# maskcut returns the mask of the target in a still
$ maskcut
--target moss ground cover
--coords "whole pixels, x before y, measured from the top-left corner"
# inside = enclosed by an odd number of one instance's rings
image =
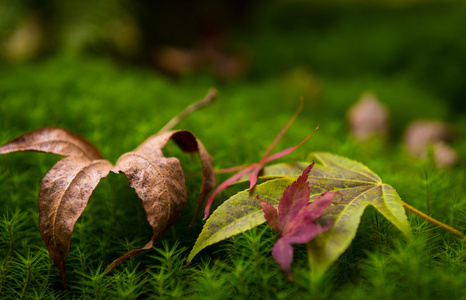
[[[60,126],[82,135],[96,145],[113,164],[120,154],[134,149],[141,141],[155,133],[172,117],[193,101],[203,97],[208,88],[217,87],[220,96],[214,103],[183,120],[177,127],[190,130],[201,140],[212,155],[217,169],[258,161],[265,149],[296,109],[299,96],[304,95],[305,108],[276,148],[281,149],[297,144],[319,124],[320,128],[301,148],[279,161],[305,160],[310,152],[327,151],[362,162],[397,190],[404,201],[439,220],[464,232],[466,228],[465,158],[466,142],[460,138],[452,144],[461,157],[457,166],[442,170],[436,168],[431,160],[416,160],[408,155],[402,144],[402,133],[410,121],[417,118],[440,118],[451,124],[461,138],[466,134],[466,117],[453,101],[443,101],[449,96],[441,92],[458,86],[455,80],[436,89],[429,89],[424,80],[438,75],[427,76],[422,71],[426,67],[422,56],[408,68],[375,72],[369,67],[355,74],[350,67],[338,76],[338,62],[352,62],[355,57],[341,52],[334,60],[317,61],[326,54],[323,44],[305,57],[306,64],[300,65],[293,59],[306,51],[283,57],[284,50],[263,48],[277,31],[271,30],[269,38],[264,32],[251,44],[257,52],[266,53],[253,64],[251,79],[239,82],[221,82],[208,75],[196,75],[170,80],[153,73],[89,56],[58,55],[33,63],[0,66],[0,144],[27,131],[44,126]],[[277,237],[275,232],[265,224],[203,250],[186,269],[184,262],[202,228],[201,216],[193,227],[189,226],[197,201],[197,192],[188,193],[188,202],[180,220],[150,251],[131,258],[103,278],[104,268],[116,258],[132,249],[142,247],[152,234],[140,201],[123,176],[113,174],[101,181],[76,225],[67,264],[69,290],[62,291],[59,273],[48,255],[37,229],[38,220],[37,197],[41,179],[57,160],[53,155],[40,153],[15,153],[0,156],[0,299],[71,299],[78,298],[115,299],[153,298],[232,299],[274,299],[291,297],[325,299],[459,299],[466,294],[466,251],[464,242],[408,213],[414,237],[409,241],[374,209],[366,209],[354,242],[321,281],[311,284],[305,245],[295,247],[293,267],[294,282],[290,283],[270,254]],[[371,139],[361,144],[348,134],[344,113],[367,90],[374,92],[389,108],[391,115],[391,132],[388,141]],[[171,143],[164,152],[179,157],[185,171],[188,191],[198,191],[201,182],[199,158],[185,154]],[[461,32],[465,27],[455,26],[463,6],[456,10],[449,8],[417,12],[420,24],[429,23],[434,10],[438,16],[452,16],[447,24]],[[377,47],[368,66],[383,65],[397,58],[396,51],[372,40]],[[349,30],[335,21],[336,29],[328,28],[318,35],[327,34],[327,47],[344,42],[335,35],[347,36]],[[248,185],[229,187],[217,197],[212,210],[222,201]],[[412,32],[429,30],[412,27],[396,42],[411,50],[409,33],[423,37]],[[261,18],[271,24],[281,17],[281,10],[272,7]],[[296,31],[288,37],[290,45],[303,43],[308,33]],[[451,56],[442,56],[441,68],[448,74]],[[356,10],[344,17],[355,23],[360,10]],[[463,39],[453,47],[453,53],[459,53],[465,43]],[[281,57],[284,61],[271,65],[272,57]],[[388,25],[375,16],[373,21],[383,27]],[[318,6],[313,12],[324,11],[326,6]],[[417,14],[406,9],[405,17]],[[432,36],[439,36],[433,24]],[[218,177],[220,182],[228,177],[223,174]],[[305,25],[288,23],[293,28]]]
[[[37,231],[37,196],[40,180],[56,159],[50,155],[35,153],[16,153],[1,156],[1,253],[2,261],[0,282],[1,294],[7,297],[31,298],[90,297],[94,298],[181,296],[209,298],[277,298],[293,295],[318,295],[324,299],[370,296],[454,297],[464,294],[466,278],[464,245],[457,239],[427,224],[416,217],[409,216],[416,237],[409,242],[374,210],[368,210],[365,214],[356,239],[319,286],[310,286],[304,248],[298,247],[294,264],[296,281],[289,283],[269,254],[276,234],[266,225],[204,250],[186,270],[183,260],[194,243],[203,222],[199,219],[195,227],[188,227],[196,202],[196,194],[189,194],[184,214],[173,230],[166,234],[151,253],[134,257],[105,277],[101,277],[104,267],[122,253],[141,245],[151,236],[141,205],[133,190],[120,183],[126,180],[123,176],[112,175],[101,182],[76,227],[68,263],[70,289],[66,292],[60,291],[59,276],[48,255]],[[155,132],[171,117],[195,99],[201,98],[208,87],[216,84],[221,93],[218,101],[192,115],[180,124],[179,128],[188,128],[201,138],[213,156],[216,167],[220,168],[257,160],[267,143],[287,120],[297,103],[286,99],[286,86],[277,84],[280,80],[274,78],[253,83],[218,84],[211,78],[188,78],[175,83],[146,72],[116,67],[108,62],[91,58],[59,57],[37,64],[3,68],[1,72],[1,143],[25,131],[48,125],[58,125],[77,132],[92,141],[111,159],[135,147],[141,139]],[[461,230],[466,226],[464,183],[466,174],[461,166],[439,171],[430,162],[416,161],[406,154],[396,133],[385,144],[375,139],[361,144],[348,135],[342,113],[351,104],[329,90],[318,103],[308,101],[303,112],[281,142],[282,146],[295,144],[319,123],[321,128],[305,145],[284,160],[304,160],[309,152],[321,150],[329,151],[364,162],[397,189],[403,200],[424,211],[429,200],[430,215]],[[199,167],[195,157],[187,156],[173,146],[166,151],[177,154],[186,169],[188,189],[194,191],[200,184]],[[422,91],[407,88],[401,81],[393,80],[391,86],[394,95],[406,93],[417,95],[412,101],[424,102]],[[329,85],[339,86],[341,95],[351,95],[353,86],[329,81]],[[241,187],[234,187],[220,194],[217,201],[228,196]],[[438,114],[449,114],[448,107],[438,103]],[[465,153],[465,142],[458,141],[455,146],[461,154]],[[389,106],[399,99],[386,97]],[[424,116],[420,110],[408,117]],[[381,81],[373,79],[373,86],[381,86]]]

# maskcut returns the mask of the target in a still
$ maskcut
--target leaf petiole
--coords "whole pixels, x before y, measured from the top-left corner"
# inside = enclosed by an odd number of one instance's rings
[[[203,107],[209,104],[215,100],[218,94],[216,89],[210,88],[212,89],[209,89],[205,97],[202,99],[186,107],[182,112],[171,119],[166,125],[161,128],[158,132],[159,133],[172,130],[178,123],[190,114]]]
[[[407,210],[416,215],[441,228],[457,236],[465,241],[466,241],[466,237],[463,233],[458,230],[454,229],[454,228],[443,223],[425,214],[411,206],[406,203],[402,201],[403,207]]]

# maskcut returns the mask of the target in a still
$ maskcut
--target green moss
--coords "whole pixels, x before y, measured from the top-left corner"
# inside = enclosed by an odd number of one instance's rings
[[[290,297],[332,299],[373,297],[379,299],[399,299],[457,298],[466,293],[465,248],[457,239],[413,216],[409,216],[416,239],[408,242],[381,216],[371,209],[365,213],[357,236],[352,245],[319,283],[310,284],[305,247],[296,247],[293,269],[295,281],[290,284],[269,253],[277,235],[265,225],[203,250],[187,269],[183,262],[200,231],[201,219],[191,229],[188,225],[194,209],[200,183],[198,158],[183,153],[171,144],[165,153],[179,156],[187,174],[188,204],[181,219],[152,250],[125,261],[110,274],[102,278],[105,265],[130,249],[143,246],[150,238],[150,229],[144,220],[141,204],[122,176],[113,175],[103,180],[91,198],[89,206],[77,223],[67,263],[69,290],[61,291],[58,271],[49,258],[37,229],[37,196],[41,179],[59,157],[40,153],[17,153],[0,156],[0,293],[3,298],[155,298],[270,299]],[[189,129],[202,141],[214,158],[215,168],[222,168],[256,161],[296,109],[298,102],[290,85],[281,84],[285,81],[299,88],[299,77],[284,75],[246,82],[220,83],[210,77],[193,77],[171,82],[150,72],[113,65],[108,61],[86,57],[59,57],[40,62],[0,68],[0,144],[37,127],[56,125],[72,130],[94,143],[109,160],[114,161],[124,152],[131,150],[147,137],[155,133],[172,117],[190,103],[203,97],[208,88],[216,84],[220,94],[216,102],[183,120],[178,127]],[[423,116],[444,118],[452,114],[450,107],[402,78],[368,77],[342,80],[323,76],[317,79],[322,83],[320,96],[306,100],[305,108],[278,146],[278,150],[298,143],[319,124],[319,131],[298,150],[281,161],[304,160],[310,151],[328,151],[363,162],[398,191],[403,200],[426,212],[426,198],[430,199],[431,215],[463,231],[466,227],[466,202],[463,187],[466,176],[463,160],[457,167],[441,171],[430,166],[430,162],[417,161],[407,155],[401,146],[401,132],[410,119]],[[347,134],[344,112],[367,89],[374,91],[390,108],[394,125],[391,138],[385,142],[374,139],[362,144]],[[451,119],[464,135],[464,118]],[[465,143],[459,140],[455,145],[464,161]],[[235,190],[230,189],[216,199],[217,204]],[[422,110],[405,108],[407,97],[414,108],[422,104]]]

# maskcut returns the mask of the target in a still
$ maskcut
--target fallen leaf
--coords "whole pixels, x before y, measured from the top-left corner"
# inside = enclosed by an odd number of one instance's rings
[[[0,146],[0,154],[22,151],[33,151],[51,153],[66,156],[82,156],[91,160],[104,158],[99,152],[91,143],[80,136],[65,129],[57,127],[48,127],[40,129],[27,132],[20,136]]]
[[[372,136],[377,135],[375,136],[385,137],[388,135],[389,127],[389,114],[387,108],[372,94],[364,94],[356,104],[349,109],[347,116],[348,121],[350,126],[351,132],[358,140],[366,140]]]
[[[51,153],[68,156],[57,162],[42,180],[39,196],[39,230],[51,256],[58,268],[64,284],[66,286],[65,261],[70,248],[71,236],[76,222],[84,210],[93,191],[101,179],[111,171],[116,173],[123,172],[128,178],[130,186],[134,188],[142,200],[147,219],[153,230],[153,235],[150,241],[142,248],[131,251],[113,262],[107,269],[106,274],[123,260],[140,252],[151,248],[155,240],[168,230],[179,217],[186,203],[187,197],[184,174],[178,159],[173,157],[167,158],[163,156],[162,150],[170,138],[185,152],[198,152],[200,157],[203,169],[203,178],[196,215],[200,209],[207,193],[215,186],[215,176],[211,157],[202,144],[193,134],[186,130],[166,131],[155,135],[149,138],[136,149],[121,156],[115,167],[103,158],[93,145],[81,137],[64,129],[55,127],[48,127],[26,133],[0,147],[0,154],[22,151],[35,151]]]
[[[249,174],[250,190],[256,185],[258,176],[266,163],[276,160],[289,154],[298,148],[314,134],[318,127],[313,132],[297,145],[286,149],[272,155],[270,153],[297,117],[302,109],[303,105],[303,99],[301,98],[298,109],[269,146],[258,163],[249,164],[249,165],[238,166],[222,170],[221,173],[227,173],[237,171],[238,172],[219,185],[209,197],[207,201],[204,213],[204,220],[206,220],[210,212],[210,208],[216,195],[226,188],[239,180],[243,177]]]
[[[440,121],[430,120],[416,120],[411,123],[406,130],[404,136],[404,141],[407,151],[413,156],[419,158],[427,158],[429,147],[432,147],[433,157],[437,166],[441,168],[455,165],[458,161],[458,153],[446,143],[454,138],[454,133],[447,125]]]
[[[322,165],[316,165],[310,177],[311,199],[315,199],[322,190],[338,191],[341,196],[334,200],[332,205],[321,218],[323,222],[332,222],[333,226],[330,230],[318,236],[310,242],[310,257],[313,271],[321,274],[348,248],[356,234],[362,214],[368,205],[372,205],[388,220],[407,236],[411,237],[411,231],[401,199],[392,186],[383,183],[379,176],[361,163],[343,157],[328,153],[315,153],[310,157],[319,161]],[[273,166],[263,173],[270,175],[280,173],[288,176],[292,175],[284,165],[278,167],[282,171],[276,172]]]
[[[291,264],[293,260],[293,251],[292,244],[302,244],[307,243],[321,233],[330,229],[331,224],[322,225],[316,221],[330,205],[336,192],[325,192],[318,198],[308,205],[310,197],[310,188],[308,182],[309,173],[314,165],[312,162],[303,172],[301,176],[289,186],[285,190],[278,204],[278,210],[269,203],[260,200],[260,204],[264,212],[264,217],[271,226],[278,231],[280,237],[273,247],[272,254],[275,259],[287,275],[290,280],[292,280],[291,271]]]
[[[42,181],[38,199],[39,213],[39,232],[47,247],[51,257],[58,267],[63,282],[66,282],[65,261],[68,255],[70,249],[71,237],[75,224],[87,205],[89,199],[93,191],[99,182],[101,178],[106,177],[113,167],[108,161],[100,159],[91,161],[87,158],[81,157],[71,156],[62,159],[55,164],[44,177]]]
[[[117,161],[115,171],[125,173],[131,187],[135,189],[143,204],[147,219],[153,230],[153,237],[143,248],[134,250],[117,259],[105,269],[105,275],[124,260],[140,252],[151,248],[154,241],[166,232],[178,219],[186,203],[187,195],[183,170],[177,158],[164,158],[161,149],[165,146],[169,139],[173,139],[178,146],[185,152],[198,152],[203,166],[203,179],[197,207],[193,220],[195,219],[204,201],[206,195],[215,185],[215,175],[211,157],[200,141],[195,138],[189,131],[167,131],[150,137],[132,152],[125,153]]]
[[[265,222],[264,214],[257,197],[258,196],[264,201],[276,206],[286,187],[293,182],[295,178],[288,177],[268,181],[257,185],[254,190],[250,192],[246,190],[238,193],[222,203],[212,214],[207,220],[190,253],[187,260],[188,265],[192,260],[200,251],[208,246],[255,227]]]
[[[192,73],[190,72],[201,70],[210,72],[224,79],[237,79],[243,76],[248,66],[248,61],[246,56],[242,53],[228,53],[224,51],[210,41],[206,41],[196,47],[188,49],[183,49],[170,46],[161,46],[154,54],[154,61],[161,70],[172,75],[178,75]]]
[[[457,164],[459,160],[457,152],[450,146],[444,142],[440,141],[433,145],[434,158],[436,165],[440,168],[445,168],[453,166]]]
[[[311,203],[326,191],[338,191],[339,195],[333,201],[332,205],[321,217],[322,222],[334,224],[332,228],[311,241],[310,251],[313,270],[321,275],[346,250],[355,236],[363,212],[368,205],[372,205],[394,225],[407,236],[411,236],[410,228],[401,199],[392,187],[382,182],[379,176],[360,163],[343,157],[327,153],[314,153],[311,157],[321,163],[314,166],[313,170],[309,177],[310,195]],[[261,207],[257,200],[257,195],[264,201],[276,207],[284,191],[303,171],[310,163],[296,163],[286,164],[282,163],[265,167],[263,171],[264,178],[276,178],[257,185],[252,192],[247,191],[240,192],[230,198],[220,205],[206,222],[203,229],[187,259],[188,264],[203,248],[259,225],[266,221]]]

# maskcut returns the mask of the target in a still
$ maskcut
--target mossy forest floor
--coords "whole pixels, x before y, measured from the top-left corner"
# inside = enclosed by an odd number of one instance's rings
[[[190,130],[201,140],[213,157],[217,169],[258,161],[264,151],[298,106],[299,96],[304,95],[304,110],[277,146],[277,150],[297,144],[319,124],[318,132],[296,151],[280,161],[305,160],[310,152],[327,151],[362,162],[395,188],[405,202],[464,233],[466,228],[465,160],[466,156],[466,114],[453,103],[420,83],[415,71],[350,74],[339,76],[311,72],[310,68],[290,62],[287,68],[254,70],[250,79],[223,83],[204,73],[171,80],[146,70],[116,64],[106,59],[83,55],[57,55],[37,62],[15,65],[0,65],[0,144],[29,130],[47,126],[61,126],[81,135],[92,142],[109,161],[114,162],[122,153],[132,150],[193,101],[202,98],[210,87],[218,88],[219,96],[215,102],[187,117],[176,127]],[[100,276],[107,265],[129,250],[142,247],[152,236],[140,202],[122,174],[103,179],[90,199],[89,205],[76,225],[67,262],[69,290],[62,290],[59,275],[39,235],[37,197],[41,179],[60,157],[39,153],[14,153],[0,156],[0,299],[136,299],[156,298],[231,299],[375,299],[464,299],[466,292],[466,250],[464,242],[407,212],[415,238],[408,240],[372,208],[367,209],[352,245],[331,268],[322,281],[312,284],[304,246],[296,246],[293,268],[294,282],[289,282],[271,256],[271,248],[277,237],[273,230],[265,225],[204,249],[186,269],[184,261],[202,228],[201,217],[192,228],[188,226],[194,211],[201,180],[199,158],[182,153],[172,142],[166,150],[165,154],[179,157],[187,176],[188,203],[180,220],[153,248],[126,261],[105,277]],[[451,169],[437,169],[431,159],[417,160],[408,155],[402,143],[403,132],[409,122],[419,118],[438,118],[455,128],[458,138],[451,144],[459,155],[459,163]],[[390,136],[385,140],[374,138],[361,143],[349,134],[345,118],[346,111],[366,91],[372,91],[390,110],[391,123]],[[216,198],[213,208],[246,185],[228,188]],[[324,69],[326,63],[322,62],[315,69]],[[253,46],[261,50],[258,40]]]

